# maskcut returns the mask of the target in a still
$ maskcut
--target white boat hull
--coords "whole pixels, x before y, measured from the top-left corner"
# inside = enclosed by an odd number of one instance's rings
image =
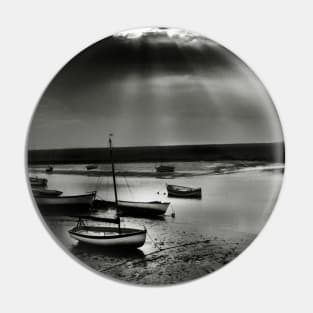
[[[131,248],[137,248],[141,246],[145,243],[146,237],[146,230],[136,230],[126,229],[130,232],[123,234],[123,231],[120,235],[106,236],[89,236],[85,234],[81,233],[81,234],[77,231],[73,230],[69,232],[71,237],[76,240],[82,243],[101,246],[109,248],[118,248],[122,247]],[[111,229],[112,231],[116,231],[116,228],[106,228],[106,230]]]
[[[118,201],[118,206],[121,211],[125,213],[141,214],[145,214],[150,215],[148,214],[157,215],[165,214],[166,211],[170,203],[168,202],[140,202],[122,201]]]

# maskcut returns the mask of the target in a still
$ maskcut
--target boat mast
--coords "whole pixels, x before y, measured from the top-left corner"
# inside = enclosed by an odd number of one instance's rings
[[[110,134],[109,137],[110,156],[110,157],[112,169],[113,183],[114,187],[115,205],[116,210],[118,218],[118,229],[120,233],[120,216],[118,206],[117,188],[116,185],[115,170],[113,158],[112,143],[111,136],[112,138],[113,134]]]

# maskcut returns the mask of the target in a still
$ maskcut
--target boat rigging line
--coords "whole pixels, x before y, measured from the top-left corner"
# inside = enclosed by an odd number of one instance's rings
[[[134,201],[135,199],[135,198],[133,193],[128,183],[127,177],[125,175],[124,177],[126,184],[126,185],[131,196]]]

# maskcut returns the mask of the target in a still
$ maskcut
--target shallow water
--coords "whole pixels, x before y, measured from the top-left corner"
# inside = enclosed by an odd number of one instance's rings
[[[194,176],[187,176],[164,179],[153,177],[117,176],[118,200],[141,201],[167,201],[172,202],[167,212],[168,216],[174,209],[176,214],[175,223],[191,223],[202,229],[211,225],[215,227],[225,227],[237,231],[251,233],[258,233],[268,218],[278,194],[282,180],[282,175],[281,171],[272,170],[280,167],[276,164],[246,166],[225,174],[206,174],[208,169],[220,168],[222,163],[202,162],[181,162],[175,164],[177,173],[187,173]],[[83,175],[41,174],[35,174],[39,176],[48,178],[48,188],[62,190],[64,195],[69,194],[76,194],[96,190],[99,198],[110,200],[114,199],[112,178],[108,176],[102,177],[96,177]],[[202,200],[192,199],[168,198],[166,194],[166,183],[195,187],[202,187]],[[116,164],[116,171],[125,173],[154,172],[154,164],[149,163]],[[86,165],[58,165],[55,169],[67,167],[69,169],[84,169]],[[98,166],[109,171],[111,167],[107,164]],[[224,164],[229,165],[229,162]]]

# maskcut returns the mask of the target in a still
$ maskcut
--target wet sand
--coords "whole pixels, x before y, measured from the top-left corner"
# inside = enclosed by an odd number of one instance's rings
[[[249,234],[237,234],[230,239],[213,232],[211,236],[201,241],[194,242],[166,248],[161,248],[161,250],[147,255],[142,259],[127,260],[113,267],[101,269],[100,272],[105,273],[115,278],[121,279],[133,283],[155,285],[173,284],[187,281],[198,278],[215,271],[231,261],[241,253],[250,243],[255,237]],[[92,263],[88,263],[92,267]]]
[[[158,285],[172,284],[187,281],[201,277],[206,274],[213,272],[228,263],[240,254],[251,242],[255,238],[254,234],[232,231],[228,229],[209,227],[200,231],[197,225],[177,222],[172,218],[167,216],[162,219],[149,220],[145,219],[124,218],[125,225],[144,223],[148,232],[145,245],[141,249],[129,250],[106,250],[100,247],[79,244],[70,238],[67,231],[75,225],[75,219],[67,217],[47,217],[46,221],[50,228],[65,247],[84,264],[104,275],[110,277],[131,283],[139,284]]]

